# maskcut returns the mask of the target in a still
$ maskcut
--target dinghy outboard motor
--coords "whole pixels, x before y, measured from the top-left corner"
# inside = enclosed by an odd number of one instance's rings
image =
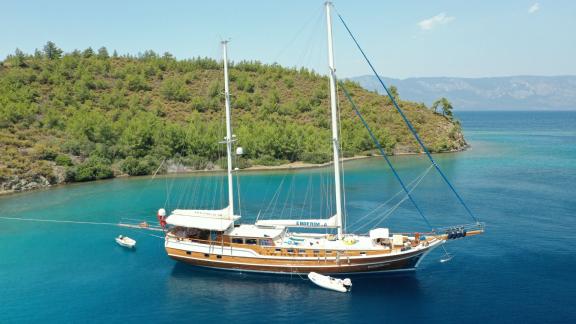
[[[352,283],[350,279],[349,278],[345,278],[342,282],[343,286],[345,287],[347,291],[350,291],[352,287]]]

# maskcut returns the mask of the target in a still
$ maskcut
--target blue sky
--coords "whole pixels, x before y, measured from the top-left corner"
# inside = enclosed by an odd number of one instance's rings
[[[160,53],[168,51],[180,58],[199,56],[220,57],[219,39],[230,38],[230,58],[237,61],[243,59],[258,60],[268,63],[277,62],[286,66],[305,66],[324,73],[326,69],[326,44],[322,1],[302,0],[281,1],[263,0],[229,1],[108,1],[1,1],[0,58],[19,48],[29,53],[51,40],[66,51],[105,46],[111,51],[136,54],[149,48]],[[382,75],[399,78],[429,76],[481,77],[515,75],[576,75],[576,1],[561,0],[535,1],[511,0],[460,1],[456,0],[436,1],[370,1],[334,0],[335,8],[345,19]],[[335,43],[337,72],[341,78],[370,73],[339,22],[335,17]]]

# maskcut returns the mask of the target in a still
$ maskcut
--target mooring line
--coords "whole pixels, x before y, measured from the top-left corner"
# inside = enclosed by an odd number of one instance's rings
[[[10,217],[0,216],[0,219],[8,220],[23,221],[37,222],[60,223],[76,224],[95,225],[100,225],[121,227],[146,230],[159,231],[163,231],[163,229],[154,227],[144,227],[139,225],[118,223],[96,222],[80,221],[62,220],[42,219],[28,218],[24,218]]]
[[[117,223],[95,222],[79,221],[59,220],[42,219],[26,218],[8,217],[0,216],[0,219],[11,220],[24,221],[41,222],[62,223],[83,224],[98,225],[119,226],[119,224]]]

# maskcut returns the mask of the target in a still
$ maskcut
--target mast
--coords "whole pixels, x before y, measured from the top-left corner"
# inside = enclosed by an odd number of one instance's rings
[[[333,49],[332,24],[331,13],[332,3],[328,1],[325,4],[327,21],[328,43],[328,54],[330,78],[330,94],[331,114],[332,128],[333,162],[334,166],[335,188],[336,218],[338,229],[338,237],[341,238],[343,233],[342,208],[341,187],[340,167],[339,148],[339,139],[337,107],[336,78],[335,73]]]
[[[225,96],[226,120],[226,137],[223,143],[226,143],[227,153],[227,166],[228,188],[228,211],[230,219],[232,219],[234,215],[234,194],[233,189],[232,166],[232,147],[233,139],[231,127],[231,113],[229,91],[228,69],[227,56],[227,45],[228,41],[222,41],[223,53],[224,74]]]

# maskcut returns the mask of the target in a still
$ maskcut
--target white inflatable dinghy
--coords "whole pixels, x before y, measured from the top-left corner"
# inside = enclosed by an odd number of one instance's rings
[[[310,272],[307,277],[315,284],[323,288],[335,291],[342,292],[348,292],[351,290],[352,286],[351,280],[348,278],[344,279],[340,279],[316,273],[317,272]]]
[[[136,244],[136,242],[135,240],[125,236],[121,235],[119,235],[115,240],[118,245],[129,248],[134,248]]]

